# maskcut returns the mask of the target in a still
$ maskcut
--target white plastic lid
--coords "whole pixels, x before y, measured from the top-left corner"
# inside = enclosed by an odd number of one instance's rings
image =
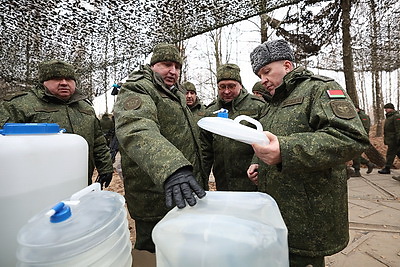
[[[259,144],[264,145],[269,144],[269,141],[265,134],[263,133],[262,126],[258,121],[252,118],[245,115],[240,115],[233,120],[228,118],[214,117],[207,117],[203,118],[198,121],[198,126],[206,130],[226,137],[231,138],[244,143],[251,144]],[[239,123],[244,120],[257,126],[257,130]]]

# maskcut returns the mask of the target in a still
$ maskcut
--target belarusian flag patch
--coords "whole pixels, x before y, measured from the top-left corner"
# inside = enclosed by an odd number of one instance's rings
[[[341,90],[327,90],[327,91],[329,98],[334,99],[344,98],[347,96],[345,96],[343,91]]]

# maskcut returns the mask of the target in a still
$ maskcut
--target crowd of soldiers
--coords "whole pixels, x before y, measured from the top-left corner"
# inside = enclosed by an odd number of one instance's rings
[[[154,255],[155,249],[151,234],[154,227],[172,207],[185,208],[186,204],[193,206],[206,195],[210,173],[214,174],[217,191],[258,191],[270,194],[277,202],[288,229],[289,253],[290,266],[324,266],[324,257],[335,253],[346,247],[349,237],[347,213],[347,162],[353,160],[353,168],[358,176],[361,163],[367,165],[369,174],[376,166],[360,156],[370,145],[368,135],[370,120],[361,109],[355,107],[345,90],[331,78],[316,75],[302,67],[294,65],[294,53],[285,40],[274,40],[258,45],[249,56],[253,71],[261,80],[253,85],[252,94],[243,87],[239,66],[229,63],[221,65],[217,70],[218,97],[206,106],[201,103],[195,85],[188,81],[180,84],[180,73],[183,62],[177,47],[169,44],[159,44],[154,47],[150,62],[130,74],[125,83],[120,86],[112,115],[105,113],[99,121],[91,104],[76,88],[76,74],[73,66],[57,59],[40,63],[37,87],[27,92],[20,92],[6,97],[1,101],[0,124],[11,122],[56,122],[68,132],[82,135],[89,143],[89,163],[88,184],[92,182],[93,171],[96,167],[99,174],[96,180],[106,187],[111,183],[113,170],[112,166],[116,153],[120,152],[126,201],[130,215],[135,220],[136,240],[133,252],[134,266]],[[199,128],[196,122],[203,117],[216,116],[219,110],[224,110],[230,120],[240,115],[246,115],[262,123],[269,145],[248,145]],[[385,140],[388,149],[386,166],[378,173],[389,174],[396,154],[400,158],[400,116],[391,103],[385,105],[386,119],[384,128]]]

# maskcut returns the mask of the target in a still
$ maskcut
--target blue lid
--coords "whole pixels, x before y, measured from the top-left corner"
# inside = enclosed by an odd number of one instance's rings
[[[217,115],[217,117],[228,118],[228,113],[226,112],[219,112]]]
[[[59,125],[55,123],[5,123],[2,130],[1,128],[0,130],[0,134],[5,135],[29,134],[49,134],[58,133],[61,131],[65,132],[65,129],[60,129]]]
[[[55,212],[50,218],[50,222],[53,223],[57,223],[62,222],[66,220],[71,217],[71,210],[69,206],[64,204],[63,202],[60,202],[52,208]]]

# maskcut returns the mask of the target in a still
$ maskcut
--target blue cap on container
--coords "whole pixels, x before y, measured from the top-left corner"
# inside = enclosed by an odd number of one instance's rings
[[[53,223],[57,223],[62,222],[66,220],[71,217],[71,210],[69,206],[62,202],[60,202],[51,209],[55,211],[55,212],[50,218],[50,222]]]
[[[62,132],[65,132],[65,129],[60,129],[59,125],[55,123],[5,123],[2,130],[1,128],[0,130],[0,134],[5,135],[31,134],[50,134]]]

